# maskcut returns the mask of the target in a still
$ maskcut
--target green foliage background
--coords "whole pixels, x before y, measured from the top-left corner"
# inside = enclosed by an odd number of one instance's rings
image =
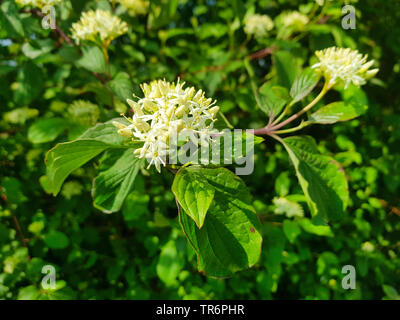
[[[341,4],[332,5],[321,23],[307,31],[301,39],[276,42],[273,37],[264,41],[247,40],[240,23],[247,9],[274,17],[286,10],[308,9],[315,1],[273,0],[252,1],[151,0],[150,15],[131,17],[122,11],[120,15],[129,25],[129,33],[115,40],[110,47],[111,77],[105,86],[92,72],[102,73],[105,66],[94,58],[97,53],[92,51],[89,59],[63,40],[55,32],[41,28],[40,19],[28,13],[18,13],[13,1],[1,1],[0,38],[0,194],[0,299],[296,299],[399,299],[400,279],[400,113],[400,28],[400,5],[397,0],[383,1],[374,0],[352,1],[357,10],[357,30],[341,29]],[[253,196],[253,203],[263,224],[263,247],[260,261],[252,268],[225,280],[205,277],[197,272],[195,255],[179,227],[175,198],[170,190],[173,174],[139,176],[121,211],[108,215],[92,207],[91,183],[100,162],[89,163],[71,175],[56,198],[46,192],[44,155],[55,143],[74,139],[94,123],[106,121],[128,110],[124,100],[134,93],[140,96],[139,83],[161,78],[173,81],[179,77],[217,99],[224,113],[236,128],[255,128],[264,126],[266,117],[256,106],[243,58],[258,52],[251,61],[259,85],[276,76],[279,56],[259,51],[277,45],[292,57],[284,67],[308,66],[315,50],[335,45],[359,50],[377,61],[380,69],[378,77],[360,90],[354,88],[343,94],[343,99],[357,99],[369,105],[367,113],[359,119],[333,126],[313,126],[304,132],[316,138],[320,150],[332,155],[343,166],[349,182],[350,204],[343,218],[327,227],[315,227],[310,224],[309,213],[288,157],[281,145],[269,140],[258,146],[254,174],[243,177]],[[57,23],[68,36],[71,24],[79,19],[81,11],[90,8],[109,8],[109,1],[84,1],[70,0],[57,7]],[[54,291],[41,290],[42,268],[47,263],[57,268],[58,289]],[[348,263],[357,269],[357,290],[343,290],[341,268]],[[280,215],[274,197],[297,200],[300,205],[282,210],[290,214]],[[77,100],[91,101],[86,113],[77,114],[71,106]],[[329,94],[325,102],[337,101],[338,92]],[[306,218],[289,216],[303,212]]]

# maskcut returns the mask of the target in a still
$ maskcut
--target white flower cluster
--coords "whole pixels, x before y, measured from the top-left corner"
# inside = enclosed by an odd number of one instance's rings
[[[286,12],[281,15],[282,23],[284,27],[291,27],[295,29],[296,30],[301,30],[305,28],[303,27],[309,23],[309,18],[305,15],[297,11],[292,11],[290,12]]]
[[[129,14],[129,15],[134,16],[147,14],[149,6],[149,1],[145,0],[111,0],[115,3],[119,3],[124,7],[126,8]]]
[[[16,0],[16,4],[17,3],[22,6],[28,6],[42,8],[46,6],[53,6],[59,3],[61,3],[62,0]]]
[[[314,54],[319,58],[320,62],[311,67],[314,68],[323,75],[328,80],[330,85],[334,85],[338,80],[342,80],[345,84],[346,89],[351,82],[358,86],[364,85],[368,79],[372,78],[378,73],[379,69],[368,70],[374,64],[374,60],[367,62],[368,55],[362,55],[356,50],[345,48],[332,47],[317,52]]]
[[[135,150],[135,154],[140,158],[145,158],[150,160],[150,166],[153,164],[160,173],[162,163],[165,167],[165,160],[169,153],[170,136],[178,137],[182,133],[194,133],[207,135],[213,132],[212,128],[216,118],[219,108],[211,98],[206,98],[202,90],[196,91],[194,87],[183,89],[185,83],[171,83],[164,80],[156,80],[148,84],[140,85],[145,96],[136,102],[129,99],[127,101],[134,112],[132,119],[127,119],[131,122],[127,126],[114,121],[114,125],[119,129],[118,133],[126,137],[130,137],[136,142],[143,142],[143,147]]]
[[[252,35],[256,38],[258,39],[266,37],[270,31],[274,28],[274,23],[271,18],[267,15],[253,14],[254,15],[250,15],[245,18],[245,25],[244,30],[248,35]]]
[[[108,11],[98,9],[95,11],[91,10],[87,12],[82,13],[80,20],[72,25],[72,37],[79,43],[80,40],[95,41],[99,38],[106,46],[114,39],[128,31],[128,25],[124,22],[118,17],[113,15]]]

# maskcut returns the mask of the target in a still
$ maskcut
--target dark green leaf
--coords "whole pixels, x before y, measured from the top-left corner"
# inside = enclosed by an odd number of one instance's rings
[[[16,35],[22,37],[25,35],[24,28],[23,30],[23,25],[19,16],[18,9],[14,1],[10,0],[4,0],[1,4],[1,9],[2,13],[1,13],[0,17],[2,24],[7,32],[11,37]]]
[[[26,61],[23,65],[19,70],[17,78],[18,85],[17,89],[14,93],[14,98],[16,102],[21,105],[27,105],[36,98],[39,94],[42,88],[43,81],[43,77],[42,70],[38,66],[34,64],[30,61]]]
[[[198,172],[205,177],[214,189],[214,199],[208,211],[203,227],[199,229],[189,215],[181,213],[180,218],[183,229],[191,244],[194,248],[198,256],[198,267],[200,271],[210,276],[223,277],[230,276],[236,272],[253,266],[259,260],[262,240],[260,233],[260,224],[251,203],[250,195],[243,181],[228,170],[223,168],[213,169],[200,168],[196,166],[180,169]]]
[[[44,240],[47,246],[52,249],[62,249],[66,248],[69,244],[69,240],[67,236],[63,233],[59,231],[50,231],[50,233],[46,234],[44,238]]]
[[[336,220],[340,218],[346,206],[348,199],[348,187],[346,178],[342,169],[332,158],[319,154],[314,138],[307,136],[303,137],[292,137],[284,139],[283,143],[295,167],[299,181],[304,193],[307,198],[309,207],[314,218],[315,223],[322,224],[329,220]]]
[[[273,56],[273,60],[276,67],[279,81],[279,84],[289,89],[291,88],[294,81],[299,72],[299,67],[294,56],[290,52],[286,51],[276,51]]]

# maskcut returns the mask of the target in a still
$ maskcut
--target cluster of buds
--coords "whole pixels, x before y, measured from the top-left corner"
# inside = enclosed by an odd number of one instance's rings
[[[297,31],[299,31],[303,30],[305,26],[309,23],[309,18],[305,15],[297,11],[292,11],[290,12],[285,12],[281,14],[280,18],[284,27],[289,28],[289,27]]]
[[[37,7],[41,9],[44,7],[49,6],[53,6],[59,3],[61,3],[61,0],[16,0],[16,4],[17,3],[21,6],[26,6]]]
[[[111,0],[115,3],[119,3],[124,7],[127,9],[128,13],[132,16],[143,15],[147,13],[149,8],[149,1],[145,0]]]
[[[95,11],[91,10],[87,12],[82,13],[80,20],[72,25],[72,36],[79,44],[79,41],[91,41],[95,42],[99,40],[106,46],[114,39],[128,32],[128,25],[118,17],[113,15],[108,11],[98,9]]]
[[[244,30],[246,34],[254,36],[256,39],[260,39],[265,38],[268,34],[274,27],[274,23],[271,18],[267,15],[253,14],[254,15],[250,15],[245,18],[245,25]]]

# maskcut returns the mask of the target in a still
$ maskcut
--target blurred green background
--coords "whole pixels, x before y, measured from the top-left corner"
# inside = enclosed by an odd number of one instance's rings
[[[400,293],[400,43],[400,4],[398,0],[374,0],[350,1],[357,11],[356,30],[343,30],[341,25],[343,1],[328,2],[320,8],[315,1],[273,0],[227,1],[151,0],[147,14],[132,16],[118,6],[113,12],[129,24],[129,33],[118,38],[110,46],[111,79],[107,88],[98,80],[74,47],[64,42],[55,31],[43,29],[39,18],[29,13],[21,13],[13,1],[1,1],[0,56],[0,299],[400,299]],[[326,98],[333,101],[340,93],[345,100],[358,99],[369,106],[367,114],[352,122],[331,126],[314,126],[304,132],[315,137],[321,149],[333,155],[345,169],[349,181],[351,201],[344,219],[327,227],[313,226],[293,169],[283,148],[270,139],[258,147],[254,174],[243,178],[254,196],[254,205],[263,224],[263,249],[260,261],[256,266],[229,279],[216,279],[203,276],[196,271],[196,257],[179,227],[175,200],[170,188],[174,176],[169,173],[137,178],[135,189],[129,196],[121,212],[107,215],[93,208],[90,190],[97,163],[90,163],[73,173],[64,185],[60,196],[54,197],[46,193],[44,155],[56,143],[75,138],[89,126],[109,119],[127,111],[125,100],[134,93],[140,96],[139,83],[161,78],[174,81],[178,78],[206,91],[207,97],[214,97],[231,123],[237,128],[254,128],[264,126],[267,118],[255,105],[249,79],[243,61],[249,57],[260,85],[275,76],[280,57],[263,49],[275,47],[290,54],[287,67],[308,66],[313,59],[314,51],[335,45],[356,49],[376,60],[380,70],[378,77],[361,89],[353,87],[345,92],[333,92]],[[273,18],[285,11],[295,10],[310,14],[315,7],[317,11],[313,24],[285,39],[276,39],[276,33],[262,40],[247,37],[243,30],[243,22],[247,12],[266,14]],[[113,9],[108,1],[89,1],[67,0],[57,7],[57,24],[68,36],[71,24],[79,19],[81,12],[93,8]],[[57,271],[58,290],[48,292],[40,287],[43,265],[54,265]],[[355,265],[358,285],[355,290],[344,290],[341,285],[343,265]],[[298,205],[288,205],[285,199],[295,200]],[[77,107],[76,100],[84,101]]]

